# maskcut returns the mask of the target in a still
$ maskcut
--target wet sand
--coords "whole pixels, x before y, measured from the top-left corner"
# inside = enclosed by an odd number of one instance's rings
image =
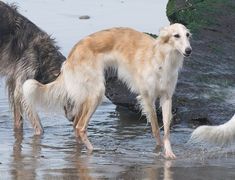
[[[0,135],[1,139],[0,158],[0,171],[1,179],[16,179],[20,180],[35,179],[137,179],[235,179],[235,154],[231,148],[206,148],[198,147],[188,144],[187,141],[192,130],[181,125],[175,126],[172,131],[171,136],[174,150],[177,156],[177,160],[165,160],[162,154],[162,150],[155,148],[155,141],[151,134],[150,125],[133,114],[124,110],[118,110],[110,102],[106,101],[101,105],[92,118],[88,130],[91,141],[95,147],[95,151],[91,154],[87,153],[85,148],[77,142],[73,130],[71,123],[61,116],[41,113],[42,121],[45,131],[44,136],[33,136],[33,132],[29,123],[25,120],[24,130],[19,132],[12,129],[13,123],[5,93],[0,93]],[[4,92],[4,86],[2,84],[0,92]]]

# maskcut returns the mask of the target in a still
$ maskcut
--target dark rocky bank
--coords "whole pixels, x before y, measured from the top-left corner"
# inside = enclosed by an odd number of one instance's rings
[[[180,74],[176,90],[173,99],[174,123],[184,123],[194,127],[203,124],[218,124],[229,120],[235,111],[234,104],[227,100],[235,97],[232,93],[231,89],[235,89],[235,14],[235,0],[229,0],[169,0],[167,7],[167,15],[170,22],[173,23],[179,22],[187,26],[193,34],[191,42],[193,53],[191,57],[186,59],[181,73]],[[118,81],[115,75],[107,77],[107,88],[106,95],[118,108],[123,107],[131,111],[139,113],[139,109],[135,99],[136,95],[130,92],[125,85]],[[161,119],[161,112],[158,111],[159,119]]]

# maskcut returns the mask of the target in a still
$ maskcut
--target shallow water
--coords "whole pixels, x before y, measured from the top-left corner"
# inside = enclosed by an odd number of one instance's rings
[[[1,179],[68,179],[171,179],[181,179],[185,178],[190,179],[235,179],[235,154],[232,149],[228,149],[211,148],[207,149],[186,144],[192,129],[187,128],[180,125],[175,126],[171,132],[173,148],[177,156],[177,160],[165,160],[162,154],[162,150],[155,148],[155,141],[151,134],[150,125],[144,120],[133,114],[122,109],[117,110],[115,106],[107,101],[101,105],[92,118],[88,130],[90,139],[96,150],[91,154],[87,153],[85,148],[77,142],[73,131],[72,124],[61,116],[55,115],[49,115],[41,113],[42,121],[45,132],[43,136],[39,137],[33,135],[32,129],[27,121],[25,121],[24,130],[17,132],[12,129],[13,125],[11,114],[9,109],[6,94],[0,93],[0,135],[1,139],[0,158],[0,169]],[[2,84],[0,92],[4,92],[4,86]]]

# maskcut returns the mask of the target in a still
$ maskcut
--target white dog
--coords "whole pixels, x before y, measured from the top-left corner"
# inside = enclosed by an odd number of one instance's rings
[[[164,132],[163,143],[165,150],[165,157],[170,158],[175,158],[170,142],[170,124],[172,116],[172,96],[174,92],[178,77],[178,72],[182,66],[184,57],[190,55],[192,50],[189,41],[190,33],[188,29],[181,24],[175,24],[162,28],[160,31],[159,37],[155,39],[145,34],[129,28],[114,28],[98,32],[87,37],[82,40],[75,45],[62,67],[60,76],[54,82],[44,85],[34,80],[29,80],[24,83],[23,87],[24,97],[30,113],[29,115],[37,134],[42,133],[41,129],[41,125],[34,107],[38,103],[42,105],[48,104],[52,105],[59,104],[62,108],[68,101],[73,104],[74,126],[78,135],[89,150],[94,148],[88,139],[86,131],[90,118],[102,100],[105,90],[104,70],[111,67],[117,70],[118,76],[132,91],[139,94],[138,99],[141,105],[143,112],[151,123],[152,131],[159,144],[162,145],[158,123],[155,108],[155,100],[160,97],[160,103],[162,107],[164,127]]]
[[[224,146],[232,144],[235,140],[235,113],[234,116],[227,122],[221,125],[215,126],[201,126],[194,130],[189,141],[189,142],[194,143],[202,143],[207,144]]]

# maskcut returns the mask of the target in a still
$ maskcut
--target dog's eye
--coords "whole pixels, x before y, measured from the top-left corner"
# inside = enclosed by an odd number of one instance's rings
[[[179,34],[175,34],[174,37],[176,38],[180,38],[180,35]]]
[[[190,34],[188,33],[185,34],[187,35],[185,36],[190,37]]]

